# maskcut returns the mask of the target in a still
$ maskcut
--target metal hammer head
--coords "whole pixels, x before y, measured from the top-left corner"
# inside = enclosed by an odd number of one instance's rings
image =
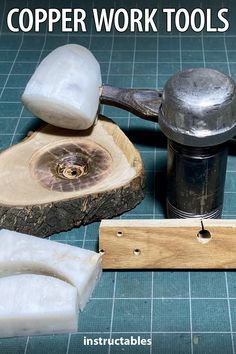
[[[183,71],[176,74],[169,79],[164,87],[162,99],[162,105],[159,114],[159,121],[161,129],[168,138],[184,145],[193,146],[210,146],[220,144],[232,138],[236,133],[236,87],[234,81],[228,76],[216,70],[205,68],[196,68]]]

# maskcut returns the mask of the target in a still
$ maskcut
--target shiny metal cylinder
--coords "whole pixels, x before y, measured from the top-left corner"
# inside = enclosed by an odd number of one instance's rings
[[[222,212],[227,158],[227,141],[236,134],[236,87],[234,81],[226,75],[215,70],[202,68],[198,68],[179,72],[168,80],[163,90],[162,104],[160,108],[159,123],[161,129],[168,139],[167,206],[167,213],[169,218],[187,218],[191,217],[212,218],[219,218]]]
[[[220,218],[221,216],[223,205],[225,179],[228,151],[227,144],[223,144],[211,147],[187,147],[170,140],[168,142],[168,151],[167,178],[168,182],[167,201],[167,213],[169,218],[190,218],[194,217],[207,218]]]

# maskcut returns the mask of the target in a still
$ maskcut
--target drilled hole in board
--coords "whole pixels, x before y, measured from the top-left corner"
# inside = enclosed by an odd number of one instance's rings
[[[204,229],[203,229],[199,231],[197,235],[199,242],[203,243],[207,243],[211,240],[212,236],[210,232],[208,230]]]
[[[100,249],[99,252],[102,256],[103,255],[105,254],[105,250],[104,249]]]
[[[133,252],[133,253],[135,256],[139,256],[141,254],[141,250],[139,249],[135,249]]]
[[[116,235],[118,237],[122,237],[123,236],[123,232],[122,231],[118,231]]]

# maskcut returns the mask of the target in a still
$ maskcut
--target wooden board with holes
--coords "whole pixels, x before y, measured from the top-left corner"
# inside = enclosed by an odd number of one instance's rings
[[[102,220],[100,227],[99,246],[100,250],[103,254],[103,268],[106,269],[208,269],[236,269],[236,220],[218,220],[208,219],[202,221],[198,219],[170,219],[168,220]]]

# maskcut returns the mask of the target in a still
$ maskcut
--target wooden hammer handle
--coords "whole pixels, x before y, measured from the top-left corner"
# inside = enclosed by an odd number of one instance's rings
[[[159,109],[162,101],[162,94],[160,91],[152,89],[131,89],[112,87],[114,86],[103,85],[100,98],[100,103],[104,104],[118,107],[126,110],[144,119],[151,121],[157,122],[158,120]]]

